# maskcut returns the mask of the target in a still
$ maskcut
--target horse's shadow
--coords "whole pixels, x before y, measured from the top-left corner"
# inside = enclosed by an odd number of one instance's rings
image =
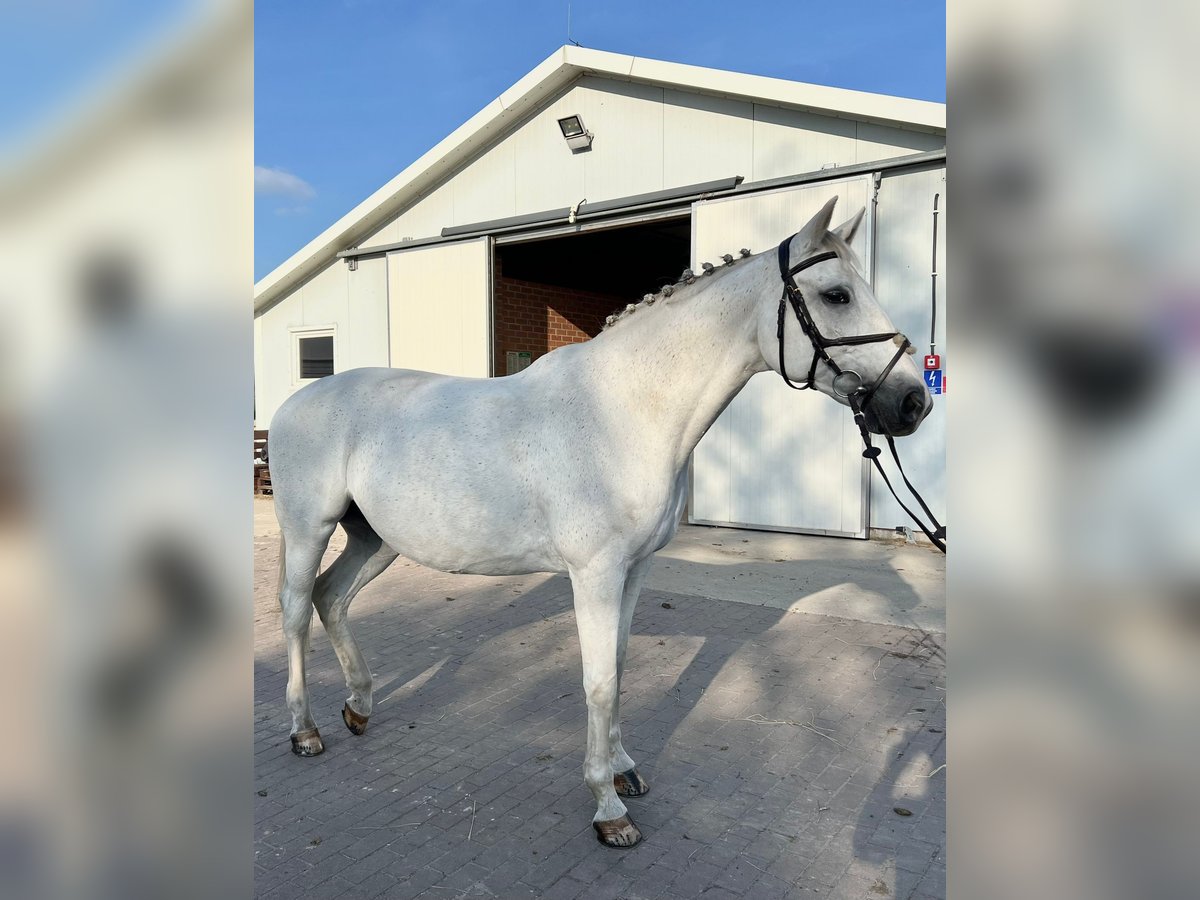
[[[912,708],[901,720],[902,726],[891,730],[895,734],[887,746],[886,766],[859,812],[853,843],[856,859],[894,872],[894,896],[904,898],[915,892],[925,870],[945,865],[944,831],[945,795],[945,705],[943,694],[913,701]],[[945,666],[945,653],[938,636],[923,632],[909,655],[922,663],[931,662],[939,669]]]
[[[422,804],[422,815],[449,814],[467,796],[489,820],[477,823],[471,840],[484,845],[512,840],[548,842],[547,823],[558,823],[555,839],[592,853],[589,823],[594,804],[581,779],[586,721],[574,624],[564,634],[563,617],[572,619],[570,582],[562,576],[466,580],[445,591],[394,599],[409,579],[383,577],[362,592],[353,625],[376,677],[377,706],[367,735],[353,738],[324,713],[339,709],[345,691],[338,662],[320,628],[315,628],[308,670],[313,703],[331,754],[348,754],[357,767],[339,766],[335,791],[364,770],[392,769],[393,800]],[[730,623],[726,604],[646,589],[635,614],[623,692],[623,729],[627,748],[651,778],[651,795],[628,803],[637,822],[665,837],[686,837],[711,860],[742,853],[762,866],[797,833],[829,828],[828,814],[821,811],[818,763],[838,757],[836,720],[857,703],[823,678],[823,655],[791,660],[753,681],[745,672],[713,694],[714,684],[748,645],[773,645],[782,638],[773,632],[791,614],[781,609],[738,604],[735,625]],[[887,765],[859,809],[838,811],[854,825],[853,856],[877,864],[889,850],[875,842],[881,798],[891,797],[902,763]],[[793,724],[782,731],[750,721],[758,710],[809,709],[816,731]],[[286,753],[288,718],[282,704],[263,698],[259,722],[279,732],[279,752]],[[385,795],[360,807],[362,826],[396,817]],[[897,576],[892,599],[894,607],[911,610],[921,599]],[[256,672],[277,678],[287,667],[282,649],[256,664]],[[908,871],[896,868],[895,897],[912,892]],[[405,786],[413,769],[427,776],[415,793]],[[484,760],[472,758],[485,735]],[[552,796],[537,798],[539,786]]]

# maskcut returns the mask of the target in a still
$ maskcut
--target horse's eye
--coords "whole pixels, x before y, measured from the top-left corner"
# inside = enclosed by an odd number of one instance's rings
[[[849,294],[841,288],[836,288],[822,293],[822,297],[827,303],[834,304],[846,304],[850,302]]]

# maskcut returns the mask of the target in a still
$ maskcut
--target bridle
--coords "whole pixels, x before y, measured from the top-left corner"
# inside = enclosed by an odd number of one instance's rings
[[[946,529],[938,521],[903,471],[892,435],[884,435],[901,477],[933,524],[930,528],[901,501],[879,461],[880,448],[874,446],[865,422],[864,410],[901,358],[912,351],[909,339],[900,332],[879,333],[831,338],[821,333],[795,280],[796,274],[812,266],[839,257],[835,251],[820,252],[790,267],[790,247],[793,237],[784,240],[778,247],[779,269],[783,287],[778,309],[777,330],[780,373],[788,387],[798,390],[814,389],[818,363],[823,361],[833,373],[832,387],[835,393],[847,400],[865,446],[863,456],[871,461],[898,503],[938,549],[945,553]],[[880,343],[885,341],[895,342],[898,348],[889,363],[869,386],[865,385],[860,374],[853,369],[842,369],[829,353],[830,348]],[[787,374],[785,358],[785,334],[786,310],[789,304],[805,336],[810,340],[814,353],[806,381],[798,386]]]

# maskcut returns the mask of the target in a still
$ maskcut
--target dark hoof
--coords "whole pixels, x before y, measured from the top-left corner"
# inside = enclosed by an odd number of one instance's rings
[[[324,751],[324,745],[316,728],[291,735],[292,750],[297,756],[310,757],[318,755]]]
[[[593,826],[601,843],[607,846],[617,848],[627,848],[635,846],[643,839],[640,831],[627,815],[614,820],[602,821],[593,821]]]
[[[347,703],[343,708],[342,715],[344,721],[347,727],[353,734],[361,736],[365,733],[369,717],[360,715],[353,711]]]
[[[623,772],[614,774],[614,787],[618,795],[626,797],[638,797],[643,796],[649,792],[649,785],[642,777],[636,768]]]

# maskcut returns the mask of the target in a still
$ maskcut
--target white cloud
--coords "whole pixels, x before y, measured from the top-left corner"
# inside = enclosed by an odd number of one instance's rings
[[[311,199],[316,196],[316,191],[310,184],[297,176],[280,169],[256,165],[254,172],[255,189],[256,193],[281,195],[299,200]]]

